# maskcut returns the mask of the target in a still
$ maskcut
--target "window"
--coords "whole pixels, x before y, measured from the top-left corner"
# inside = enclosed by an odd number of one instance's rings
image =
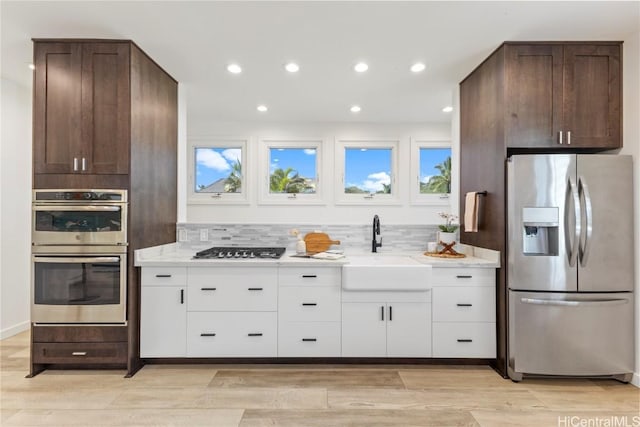
[[[191,203],[235,203],[247,201],[247,183],[245,167],[246,140],[219,140],[199,139],[190,141],[190,159],[191,169],[189,178],[189,197]]]
[[[416,204],[449,204],[449,198],[452,186],[452,152],[449,142],[440,142],[412,141],[411,145],[412,167],[412,201]]]
[[[336,145],[336,166],[340,169],[336,185],[336,203],[359,204],[395,203],[398,199],[398,191],[396,177],[396,172],[398,141],[351,141],[341,140]]]
[[[260,183],[262,187],[260,203],[285,203],[313,204],[322,203],[321,185],[319,172],[321,161],[322,140],[295,139],[289,140],[270,140],[261,140],[263,154],[261,161],[264,172],[264,181]]]

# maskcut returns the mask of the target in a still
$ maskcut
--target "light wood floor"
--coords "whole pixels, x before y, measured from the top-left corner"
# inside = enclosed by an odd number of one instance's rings
[[[402,366],[234,365],[147,365],[131,379],[123,379],[124,371],[47,371],[32,379],[23,378],[28,371],[29,337],[24,333],[0,342],[1,383],[0,422],[2,426],[44,425],[48,426],[105,425],[147,426],[174,425],[199,426],[516,426],[546,426],[615,425],[612,420],[624,420],[629,425],[640,425],[640,389],[610,380],[556,380],[546,379],[526,380],[519,384],[503,379],[487,367]]]

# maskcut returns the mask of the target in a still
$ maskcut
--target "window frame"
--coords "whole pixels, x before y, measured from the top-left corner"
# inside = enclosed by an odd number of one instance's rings
[[[187,185],[188,186],[187,199],[187,204],[226,204],[245,205],[249,204],[250,196],[252,191],[250,183],[251,169],[248,165],[249,157],[247,150],[249,138],[245,137],[231,137],[227,138],[219,137],[197,137],[195,138],[190,138],[187,145],[189,150],[188,159],[189,163]],[[210,148],[214,149],[225,148],[240,148],[241,152],[242,170],[242,191],[239,193],[199,193],[195,191],[196,161],[196,155],[195,150],[198,148]]]
[[[258,205],[326,205],[326,195],[324,177],[329,175],[326,170],[327,165],[323,161],[323,154],[326,150],[326,141],[322,138],[316,138],[306,137],[302,138],[290,137],[283,138],[271,137],[266,138],[259,138],[260,153],[259,160],[259,177],[258,184],[260,188],[258,200]],[[303,193],[271,193],[269,188],[270,184],[270,150],[279,148],[288,149],[307,149],[311,148],[316,150],[316,192],[311,194]]]
[[[412,138],[410,141],[411,158],[410,173],[411,205],[418,205],[445,206],[450,206],[453,198],[453,179],[454,173],[453,148],[450,140],[425,140]],[[420,192],[420,150],[424,148],[427,149],[451,149],[452,169],[451,173],[452,179],[450,193],[439,193],[425,194]]]
[[[334,189],[336,205],[397,205],[401,204],[400,195],[401,191],[398,177],[400,140],[399,138],[381,138],[345,138],[337,139],[335,145],[335,184]],[[360,193],[349,194],[344,192],[345,188],[346,163],[346,149],[363,149],[361,148],[378,149],[391,149],[391,169],[390,173],[391,183],[391,194],[385,194],[369,193],[368,195]]]

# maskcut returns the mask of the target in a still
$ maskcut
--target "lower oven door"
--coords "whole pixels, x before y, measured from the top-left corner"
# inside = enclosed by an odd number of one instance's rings
[[[126,254],[102,254],[97,256],[79,255],[56,256],[52,255],[33,255],[32,290],[32,323],[124,323],[126,319],[125,311],[126,303]]]

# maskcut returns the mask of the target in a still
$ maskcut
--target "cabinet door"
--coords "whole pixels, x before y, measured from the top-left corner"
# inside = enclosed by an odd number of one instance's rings
[[[562,147],[559,143],[559,134],[561,130],[562,112],[562,65],[563,51],[561,45],[507,45],[505,49],[505,71],[506,75],[505,102],[505,111],[506,139],[508,147]]]
[[[162,286],[142,286],[141,293],[140,348],[140,357],[184,357],[186,353],[186,287]]]
[[[34,92],[33,125],[34,170],[35,174],[44,173],[74,173],[74,165],[78,171],[80,166],[81,122],[81,45],[77,43],[58,43],[36,42],[34,46]]]
[[[96,174],[128,174],[130,130],[130,83],[129,79],[130,47],[129,43],[83,43],[82,54],[82,135],[83,143],[81,172]]]
[[[430,304],[426,303],[388,303],[387,338],[387,355],[390,357],[431,357],[431,321]]]
[[[578,45],[566,45],[564,50],[564,121],[566,130],[571,132],[570,141],[572,147],[597,147],[617,148],[622,146],[621,135],[621,54],[619,45]]]
[[[386,305],[382,303],[342,303],[342,357],[385,357],[387,353],[386,348]]]

